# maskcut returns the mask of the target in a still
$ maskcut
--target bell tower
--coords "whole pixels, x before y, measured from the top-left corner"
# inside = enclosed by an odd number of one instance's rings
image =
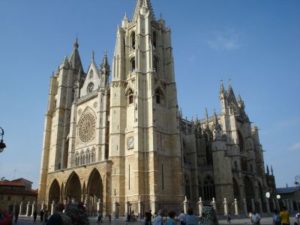
[[[113,59],[110,110],[110,134],[109,155],[113,163],[112,174],[112,210],[116,213],[126,213],[130,210],[140,213],[150,209],[154,212],[160,207],[169,206],[178,207],[184,198],[183,192],[180,137],[176,85],[174,75],[174,65],[171,42],[171,32],[163,19],[156,20],[150,0],[138,0],[133,17],[131,21],[125,16],[120,27],[117,28],[116,46]]]

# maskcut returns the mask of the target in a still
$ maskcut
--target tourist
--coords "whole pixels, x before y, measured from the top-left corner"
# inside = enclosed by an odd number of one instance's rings
[[[295,216],[296,220],[297,220],[297,224],[300,224],[300,212],[297,212]]]
[[[175,219],[176,213],[174,211],[170,211],[168,214],[168,216],[167,220],[166,225],[176,225],[176,223]]]
[[[18,221],[19,213],[19,208],[17,207],[16,206],[14,214],[15,218],[15,223],[19,222]]]
[[[180,225],[185,225],[186,223],[185,218],[186,214],[185,216],[184,211],[181,211],[181,212],[178,217],[179,221],[180,221]]]
[[[198,224],[203,225],[217,225],[219,224],[217,218],[214,208],[210,205],[205,205],[207,206],[203,206],[202,217],[200,219],[200,223]]]
[[[43,222],[44,220],[44,209],[41,209],[40,212],[40,221]]]
[[[272,217],[273,225],[281,225],[281,220],[278,210],[274,210],[273,216]]]
[[[286,208],[287,207],[283,206],[280,213],[281,223],[283,225],[288,225],[290,224],[290,220],[289,217],[290,217],[289,213]]]
[[[227,223],[230,224],[231,224],[231,216],[230,211],[227,215]]]
[[[194,215],[193,214],[193,209],[191,208],[189,208],[187,212],[187,215],[185,217],[185,224],[188,225],[198,225],[198,221],[199,222],[197,217]]]
[[[35,224],[37,217],[37,212],[38,211],[34,210],[33,215],[33,221]]]
[[[156,217],[153,219],[153,225],[163,225],[164,223],[163,219],[163,215],[164,215],[162,210],[159,210],[157,213]]]
[[[259,214],[255,211],[254,211],[251,216],[251,223],[254,225],[260,225],[260,222],[261,218]]]
[[[151,218],[152,220],[152,216],[151,211],[150,209],[149,211],[145,212],[145,223],[143,224],[148,225],[152,225]]]

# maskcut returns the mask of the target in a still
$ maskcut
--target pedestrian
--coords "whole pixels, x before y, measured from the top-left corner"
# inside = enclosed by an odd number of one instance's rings
[[[61,215],[63,210],[64,210],[64,205],[62,204],[58,204],[56,207],[56,212],[55,212],[51,215],[49,219],[46,223],[46,225],[63,225],[63,220]]]
[[[198,221],[199,222],[197,217],[193,214],[193,209],[191,208],[189,208],[187,212],[187,215],[185,217],[185,224],[188,225],[198,225]]]
[[[297,212],[295,216],[296,220],[297,220],[297,224],[300,224],[300,212]]]
[[[218,221],[215,210],[214,209],[211,205],[205,205],[204,207],[203,205],[202,216],[200,219],[200,220],[199,224],[202,225],[217,225],[219,224]]]
[[[37,212],[38,211],[34,210],[33,215],[33,221],[35,224],[37,217]]]
[[[145,213],[145,220],[144,225],[150,225],[153,223],[151,221],[152,217],[151,210],[150,210],[146,212]]]
[[[98,224],[102,223],[102,214],[99,210],[98,215],[97,222]]]
[[[44,223],[45,225],[48,221],[48,219],[49,213],[47,209],[46,208],[44,215]]]
[[[231,224],[231,216],[230,212],[228,212],[227,217],[227,223],[230,224]]]
[[[19,213],[19,208],[17,207],[16,206],[14,214],[15,218],[15,223],[19,222],[18,221]]]
[[[281,225],[281,220],[278,210],[275,209],[272,217],[273,225]]]
[[[164,215],[162,210],[159,210],[157,213],[156,217],[153,219],[153,225],[163,225],[164,224],[163,217]]]
[[[169,211],[167,220],[166,225],[176,225],[176,223],[175,219],[176,213],[173,211]]]
[[[182,210],[178,217],[179,221],[180,221],[180,225],[185,225],[186,223],[185,216],[186,218],[186,216],[183,210]]]
[[[290,223],[289,217],[290,217],[289,213],[286,208],[287,207],[283,206],[280,212],[281,224],[284,225],[289,225]]]
[[[40,221],[43,222],[44,220],[44,209],[41,209],[40,212]]]
[[[260,225],[260,222],[261,218],[259,214],[255,211],[254,211],[251,216],[251,223],[254,225]]]

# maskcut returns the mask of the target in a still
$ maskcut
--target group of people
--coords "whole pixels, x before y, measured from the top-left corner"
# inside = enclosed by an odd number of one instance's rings
[[[290,215],[285,206],[282,206],[280,213],[278,210],[274,210],[274,212],[272,218],[273,225],[291,225],[290,220]],[[256,225],[260,225],[261,217],[257,212],[253,212],[252,214],[251,212],[250,218],[251,224]],[[296,223],[295,221],[294,225],[300,225],[299,223],[300,217],[300,213],[298,212],[295,217],[296,217]]]
[[[153,220],[153,222],[151,222],[151,213],[147,212],[145,215],[145,225],[176,225],[178,221],[179,223],[180,221],[180,225],[218,225],[218,221],[213,208],[211,207],[204,207],[203,210],[202,217],[198,217],[193,213],[193,209],[191,208],[188,209],[186,214],[182,211],[177,217],[177,215],[175,211],[170,211],[167,213],[163,210],[158,210],[157,214]]]

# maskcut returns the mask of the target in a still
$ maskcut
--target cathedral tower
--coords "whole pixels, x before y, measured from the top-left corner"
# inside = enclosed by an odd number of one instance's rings
[[[176,85],[174,77],[174,68],[171,41],[171,31],[167,28],[163,19],[156,20],[151,4],[149,0],[138,0],[131,22],[125,15],[121,25],[117,30],[117,37],[113,62],[113,66],[110,108],[111,115],[110,134],[110,158],[113,162],[112,175],[112,199],[122,212],[134,208],[139,211],[150,210],[154,211],[161,207],[169,205],[179,205],[183,199],[181,165],[181,155]]]

